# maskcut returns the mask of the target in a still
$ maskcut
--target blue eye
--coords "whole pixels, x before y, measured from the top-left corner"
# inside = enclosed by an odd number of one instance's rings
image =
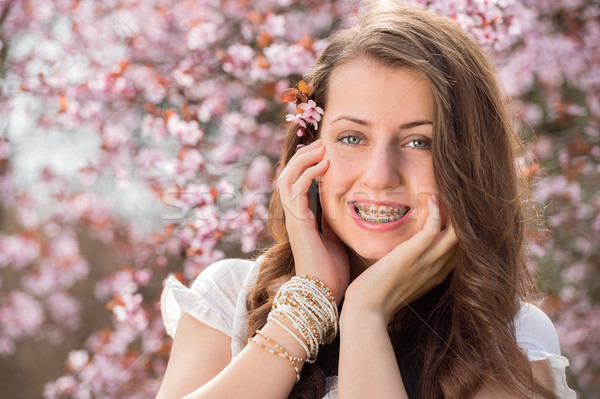
[[[360,144],[362,140],[360,137],[352,135],[348,135],[340,138],[337,140],[342,142],[345,144],[352,145],[352,146]]]
[[[422,139],[414,139],[407,143],[406,146],[417,149],[425,149],[430,147],[430,142],[426,140]]]

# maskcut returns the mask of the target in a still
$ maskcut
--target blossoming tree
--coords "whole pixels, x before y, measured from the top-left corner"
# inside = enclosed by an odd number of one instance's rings
[[[60,371],[43,387],[45,398],[152,398],[165,368],[171,340],[165,336],[157,305],[161,279],[172,270],[186,283],[225,253],[249,253],[269,241],[265,226],[273,165],[279,154],[285,113],[294,111],[278,100],[283,90],[299,81],[337,23],[356,14],[355,4],[339,1],[241,0],[0,0],[0,226],[0,356],[18,358],[20,346],[32,341],[60,347],[73,335],[86,329],[92,310],[104,321],[58,363]],[[570,384],[592,399],[600,397],[592,388],[600,383],[600,336],[600,291],[599,280],[600,195],[596,189],[600,182],[600,11],[593,0],[410,0],[450,16],[490,52],[518,111],[528,119],[537,135],[529,138],[529,152],[540,162],[527,172],[539,178],[535,191],[536,199],[546,207],[547,235],[534,237],[532,269],[547,297],[546,309],[553,317],[566,355],[571,359]],[[319,110],[313,107],[311,117],[320,118]]]

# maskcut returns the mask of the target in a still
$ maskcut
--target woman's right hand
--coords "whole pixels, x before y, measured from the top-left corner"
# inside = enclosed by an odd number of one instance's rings
[[[330,289],[339,305],[349,283],[350,275],[348,257],[344,245],[330,228],[325,217],[322,218],[322,233],[318,233],[316,219],[309,207],[308,191],[313,179],[323,175],[329,167],[329,161],[322,158],[325,151],[320,138],[314,142],[298,150],[285,167],[277,180],[279,192],[286,219],[286,227],[294,258],[296,275],[307,274],[322,280]]]

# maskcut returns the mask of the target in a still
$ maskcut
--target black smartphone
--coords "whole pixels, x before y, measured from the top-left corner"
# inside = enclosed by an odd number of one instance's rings
[[[322,232],[322,210],[320,202],[319,193],[319,188],[317,184],[315,179],[313,179],[309,188],[308,194],[309,196],[309,205],[311,210],[315,216],[317,223],[317,228],[319,232]]]

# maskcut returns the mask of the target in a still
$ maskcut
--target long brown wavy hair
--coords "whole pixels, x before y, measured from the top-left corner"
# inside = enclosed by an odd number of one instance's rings
[[[525,266],[525,237],[534,214],[527,193],[526,182],[517,171],[516,164],[521,144],[513,128],[509,98],[498,83],[494,69],[479,46],[451,20],[427,11],[402,5],[395,1],[371,1],[357,24],[334,34],[306,78],[314,88],[314,100],[326,110],[329,79],[336,67],[358,58],[368,59],[388,68],[413,68],[423,73],[429,80],[434,100],[432,153],[435,178],[448,217],[455,229],[458,239],[455,270],[445,281],[398,313],[388,328],[404,383],[411,398],[470,398],[488,381],[497,381],[516,397],[535,397],[554,398],[554,394],[535,381],[526,356],[516,344],[513,321],[520,308],[520,302],[535,295],[535,288]],[[266,252],[254,289],[248,296],[249,323],[248,336],[265,325],[276,289],[295,274],[294,260],[285,226],[285,218],[279,195],[275,190],[270,202],[270,225],[275,242]],[[294,386],[289,398],[322,398],[325,393],[326,376],[337,375],[339,343],[339,337],[333,343],[322,348],[317,363],[304,365],[300,382]],[[312,140],[298,137],[292,126],[287,134],[280,166],[285,166],[295,152],[297,144]]]

